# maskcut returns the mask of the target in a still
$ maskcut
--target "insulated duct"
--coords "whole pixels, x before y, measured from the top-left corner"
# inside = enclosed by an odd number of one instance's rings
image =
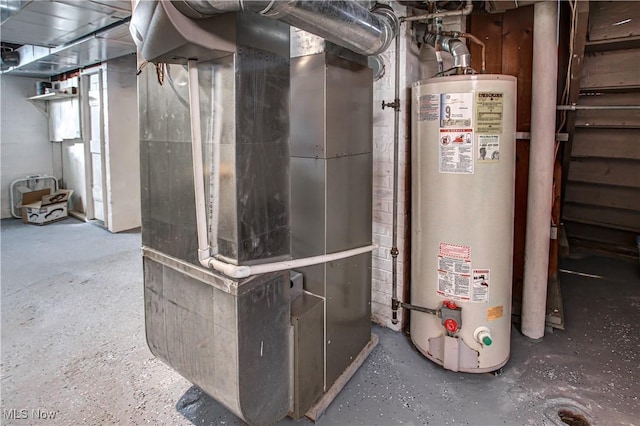
[[[209,0],[183,0],[174,2],[175,7],[186,15],[193,18],[204,18],[223,13],[232,12],[251,11],[273,19],[276,19],[321,37],[331,42],[360,54],[369,56],[381,53],[389,47],[398,29],[398,20],[390,7],[379,5],[370,11],[360,4],[352,0],[279,1],[249,1],[237,0],[231,1]]]
[[[460,40],[460,39],[448,36],[442,36],[433,33],[429,33],[424,36],[424,41],[434,47],[439,43],[441,49],[451,54],[454,59],[454,66],[458,68],[468,68],[471,64],[471,55],[465,43]]]

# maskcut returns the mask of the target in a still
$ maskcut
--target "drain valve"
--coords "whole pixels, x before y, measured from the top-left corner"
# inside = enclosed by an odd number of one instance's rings
[[[473,334],[475,340],[484,345],[485,346],[490,346],[492,343],[492,339],[490,334],[490,330],[486,326],[477,327]]]

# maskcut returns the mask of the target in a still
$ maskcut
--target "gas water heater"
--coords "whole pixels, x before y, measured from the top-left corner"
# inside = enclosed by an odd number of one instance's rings
[[[426,357],[450,370],[475,373],[495,371],[508,362],[510,347],[512,262],[515,162],[516,82],[514,76],[474,74],[432,78],[414,84],[412,95],[412,240],[411,303],[415,308],[411,313],[411,336],[415,345]]]

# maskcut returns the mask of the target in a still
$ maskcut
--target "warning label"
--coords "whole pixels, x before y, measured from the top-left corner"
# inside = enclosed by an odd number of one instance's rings
[[[470,302],[484,303],[488,302],[489,297],[490,275],[490,269],[473,269],[473,274]]]
[[[444,93],[440,95],[440,128],[461,128],[472,127],[473,103],[473,93]]]
[[[476,99],[476,130],[478,133],[491,134],[501,134],[503,125],[503,93],[479,92]]]
[[[439,244],[439,256],[453,257],[461,259],[470,260],[471,258],[471,250],[470,246],[453,244],[441,242]]]
[[[440,129],[439,160],[439,173],[466,174],[473,174],[474,170],[473,145],[473,129],[469,128],[458,128],[454,129]]]
[[[486,163],[494,162],[494,163],[499,161],[500,140],[500,135],[478,135],[478,146],[477,161],[480,162],[488,162]]]
[[[442,296],[448,297],[457,300],[470,300],[471,288],[471,270],[470,247],[446,243],[440,243],[438,258],[438,284],[437,293]]]
[[[437,121],[439,117],[439,95],[435,94],[425,95],[419,97],[418,102],[419,100],[418,121]]]

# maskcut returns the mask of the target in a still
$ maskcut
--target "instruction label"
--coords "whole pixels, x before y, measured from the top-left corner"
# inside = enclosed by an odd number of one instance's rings
[[[470,301],[478,303],[487,303],[489,298],[490,278],[490,269],[473,269],[473,275],[471,293],[471,297]]]
[[[500,135],[477,135],[478,142],[477,161],[484,163],[494,163],[499,162],[500,139]]]
[[[438,285],[437,292],[439,295],[458,300],[470,301],[471,287],[471,251],[470,246],[452,244],[441,242],[439,246],[438,259]]]
[[[437,121],[439,118],[439,95],[435,94],[426,95],[420,96],[418,100],[419,104],[418,115],[418,121]]]
[[[450,129],[440,128],[439,158],[439,173],[467,174],[473,174],[474,170],[473,145],[473,128],[458,128]]]
[[[440,124],[439,143],[439,172],[455,174],[474,174],[473,133],[473,93],[442,93],[439,99]]]
[[[501,134],[503,129],[503,93],[485,92],[478,92],[476,99],[476,130],[478,133],[489,134]]]

